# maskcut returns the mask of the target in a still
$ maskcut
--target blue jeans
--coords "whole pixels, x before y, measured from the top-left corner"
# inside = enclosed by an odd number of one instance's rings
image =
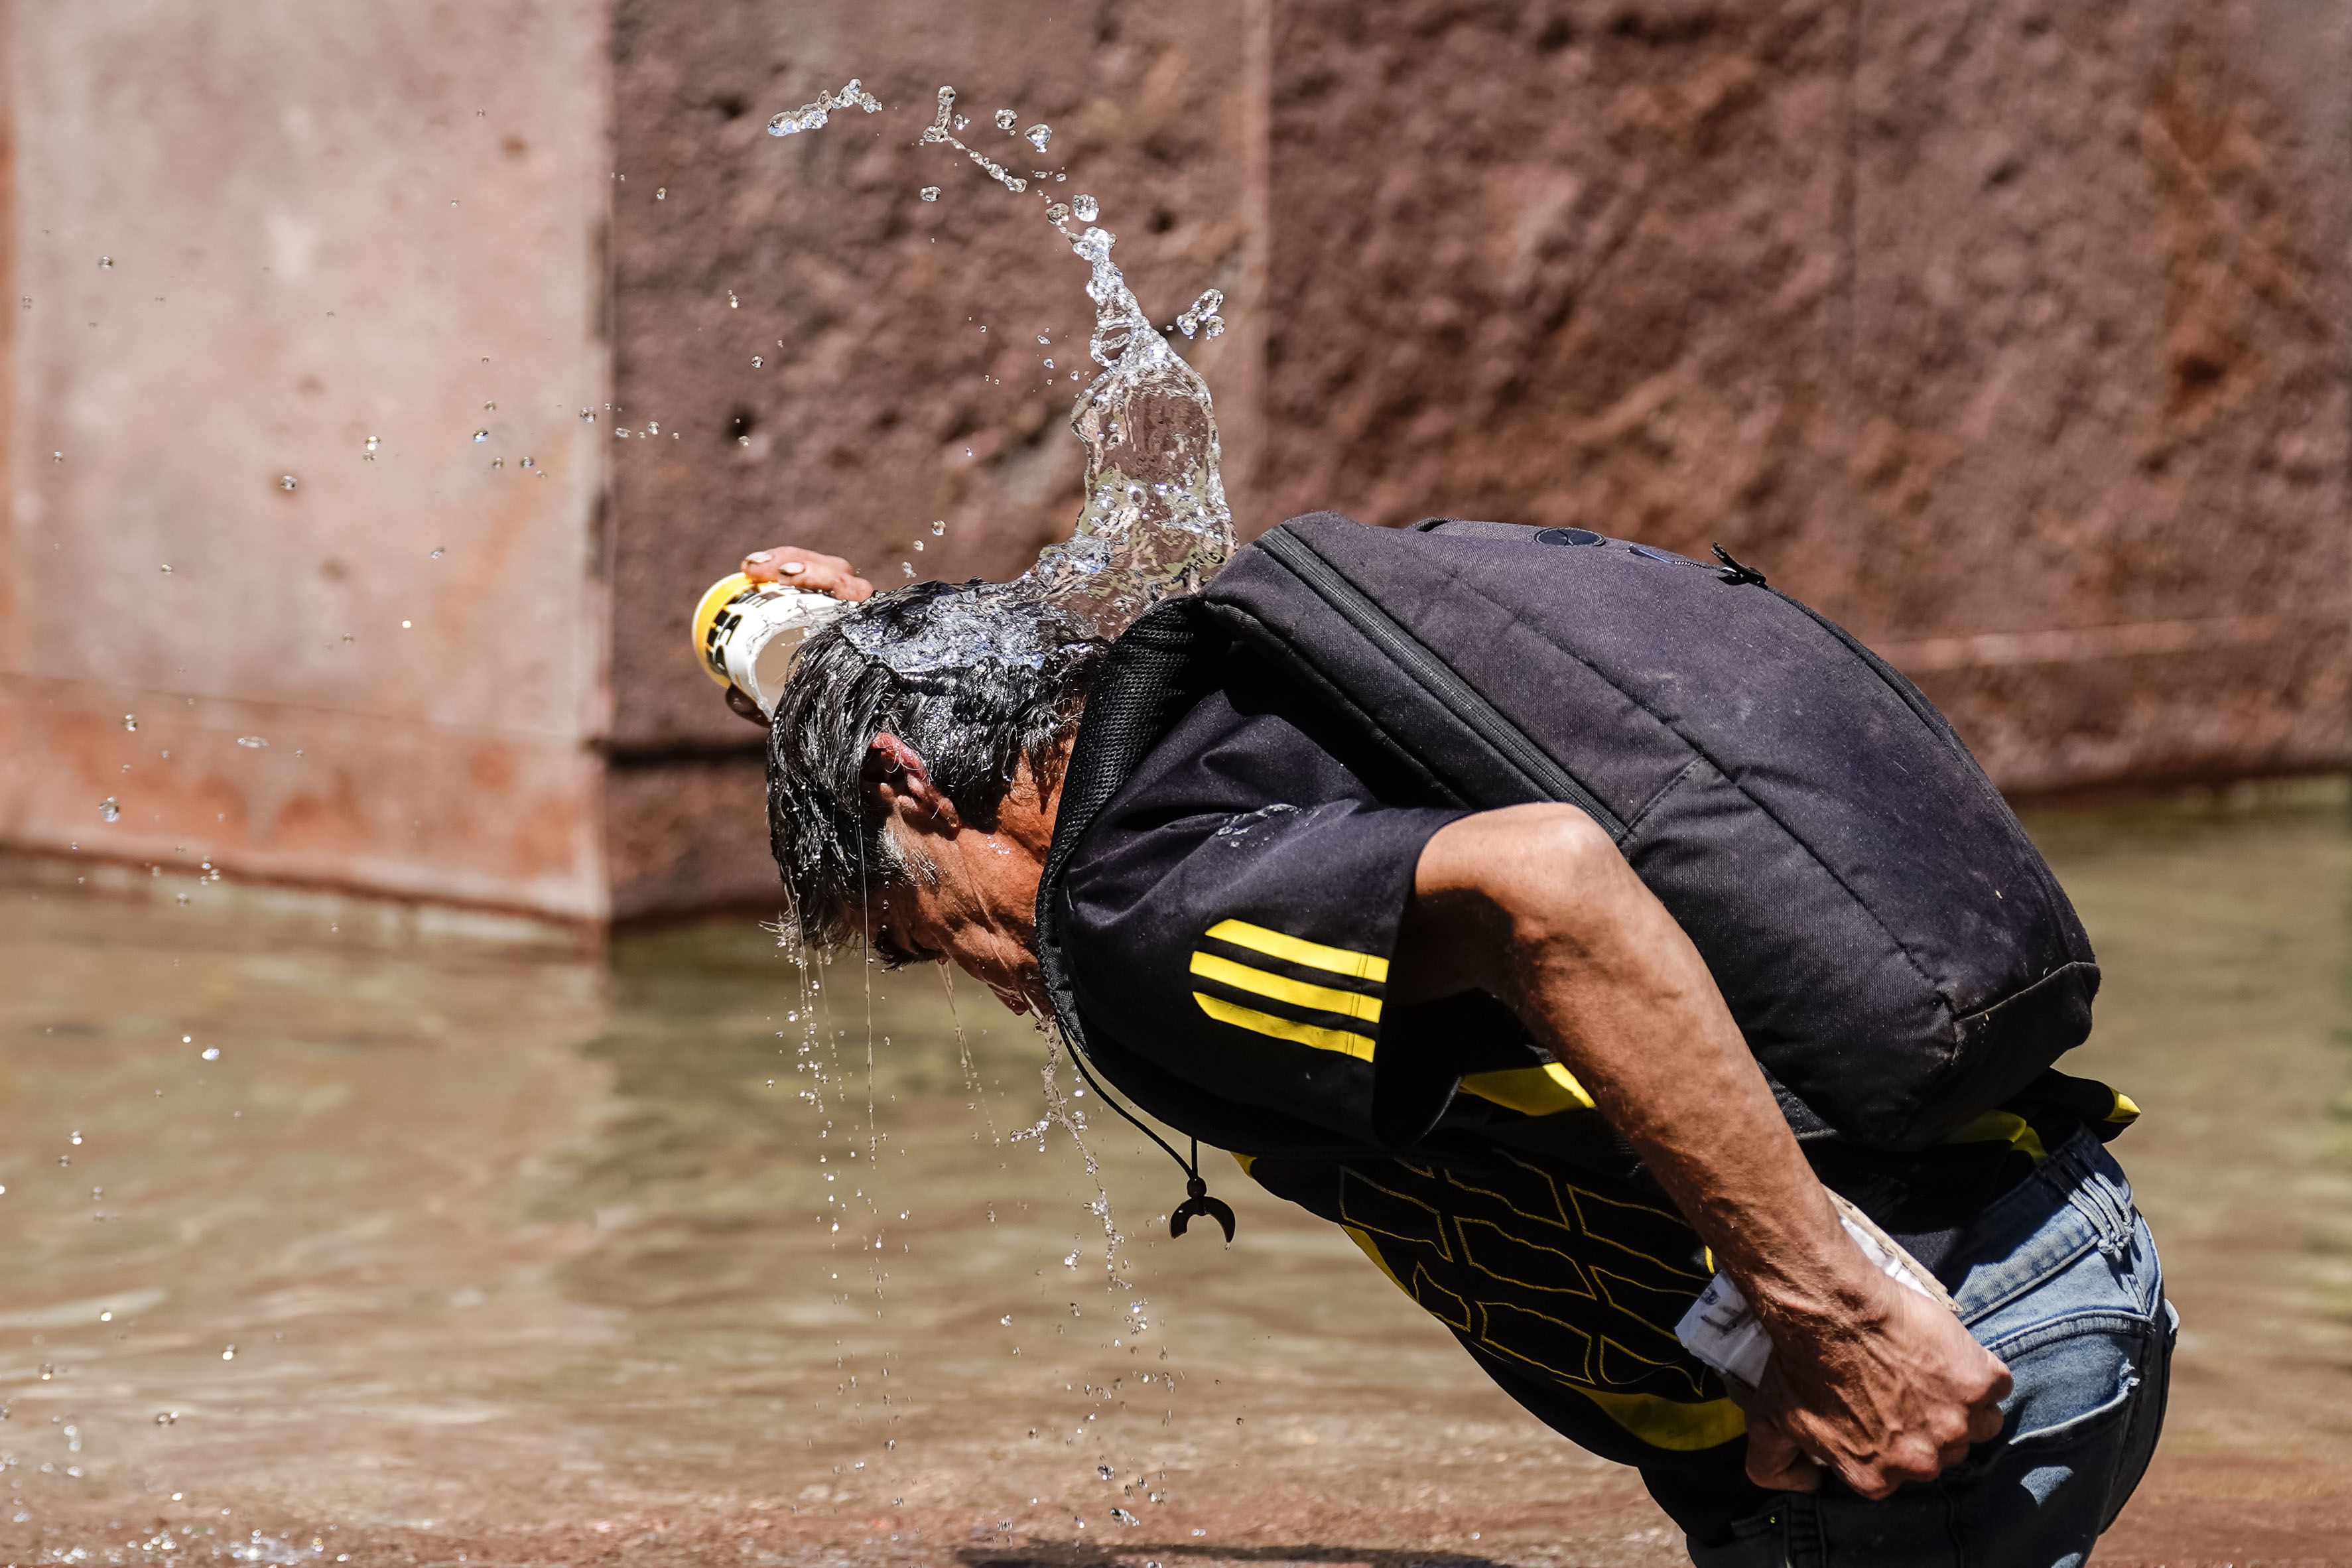
[[[1869,1501],[1832,1482],[1816,1494],[1782,1493],[1738,1523],[1729,1544],[1690,1547],[1699,1568],[2078,1568],[2141,1479],[2162,1425],[2176,1318],[2164,1298],[2158,1257],[2121,1170],[2088,1132],[2071,1137],[2024,1182],[1987,1208],[1962,1243],[1958,1301],[1972,1334],[2010,1366],[2015,1381],[2003,1431],[1937,1481],[1907,1485],[1885,1500]]]

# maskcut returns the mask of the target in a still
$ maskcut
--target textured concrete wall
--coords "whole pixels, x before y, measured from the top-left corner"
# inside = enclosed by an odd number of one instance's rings
[[[683,436],[619,453],[615,863],[625,909],[688,903],[720,889],[762,898],[755,764],[676,646],[680,606],[748,541],[788,538],[847,552],[880,576],[1010,573],[1071,515],[1077,455],[1034,362],[1071,343],[1076,280],[1032,217],[956,164],[908,152],[935,79],[964,86],[976,121],[1002,101],[1061,129],[1053,153],[1099,195],[1153,305],[1222,281],[1244,331],[1202,356],[1240,464],[1244,531],[1320,505],[1392,522],[1437,510],[1597,526],[1699,552],[1720,540],[1882,646],[1944,702],[2005,786],[2022,791],[2341,765],[2347,704],[2347,247],[2352,247],[2352,13],[2286,0],[1994,0],[1969,7],[1823,0],[1726,5],[1696,0],[1275,0],[1148,8],[729,6],[692,14],[628,0],[619,27],[621,149],[632,183],[616,221],[619,398]],[[857,74],[893,108],[781,147],[759,134],[765,115]],[[908,546],[930,517],[951,520],[946,551],[912,558]]]
[[[593,517],[604,449],[578,410],[604,400],[599,233],[608,185],[606,27],[596,0],[451,0],[395,5],[268,0],[193,7],[145,0],[12,5],[8,101],[14,141],[11,479],[0,547],[0,844],[296,881],[324,882],[597,919],[606,910],[597,734],[604,721],[603,598]]]
[[[1066,419],[1086,360],[1086,268],[1045,222],[1045,195],[1095,195],[1140,300],[1168,321],[1208,285],[1233,298],[1235,331],[1193,350],[1222,411],[1230,480],[1246,475],[1259,428],[1258,211],[1252,150],[1262,147],[1261,13],[1247,0],[1168,4],[896,0],[858,7],[740,0],[695,7],[622,0],[614,20],[619,174],[614,215],[615,384],[608,446],[617,521],[612,847],[616,905],[625,912],[777,896],[761,816],[757,736],[724,709],[685,643],[684,618],[698,593],[755,544],[792,542],[851,554],[878,580],[1013,574],[1076,518],[1081,459]],[[944,147],[915,147],[942,82],[960,88],[968,141],[1019,171],[1071,171],[1015,197]],[[887,107],[787,140],[765,135],[766,121],[857,77]],[[993,127],[999,107],[1054,128],[1045,156]]]
[[[1275,10],[1267,490],[1278,512],[1329,504],[1387,521],[1440,510],[1594,526],[1699,552],[1719,539],[1890,651],[1949,711],[2004,785],[2019,790],[2340,765],[2347,752],[2347,201],[2352,201],[2352,12],[2280,0],[1994,0],[1964,7],[1847,0],[1485,5],[1283,0]]]
[[[143,0],[12,7],[9,373],[9,507],[0,537],[0,842],[585,915],[770,901],[756,738],[719,706],[680,632],[694,595],[750,545],[790,540],[850,553],[882,580],[1013,573],[1076,515],[1079,450],[1065,426],[1087,318],[1080,270],[1040,216],[944,150],[914,146],[940,82],[957,84],[977,143],[1097,196],[1144,303],[1170,320],[1204,285],[1226,289],[1234,331],[1190,350],[1217,395],[1243,531],[1320,505],[1391,522],[1438,510],[1599,526],[1697,552],[1718,539],[1885,647],[1929,688],[2008,786],[2022,790],[2338,766],[2346,760],[2352,465],[2352,11],[2295,0],[1988,0],[1964,7],[1857,0],[1185,0],[1185,4],[584,0],[175,8]],[[889,108],[778,141],[765,120],[856,76]],[[1045,157],[992,128],[999,106],[1056,129]]]

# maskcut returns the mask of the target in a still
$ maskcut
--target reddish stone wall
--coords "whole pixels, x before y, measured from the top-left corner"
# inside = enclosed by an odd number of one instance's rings
[[[944,150],[914,146],[940,82],[960,86],[976,142],[1098,197],[1139,295],[1163,321],[1214,284],[1234,330],[1188,349],[1216,393],[1243,531],[1318,506],[1391,522],[1438,510],[1598,526],[1696,552],[1718,540],[1876,642],[1942,701],[2004,785],[2019,791],[2338,767],[2346,762],[2352,577],[2352,10],[2303,0],[1005,0],[419,3],[352,27],[281,0],[203,16],[150,0],[10,9],[7,416],[0,421],[0,845],[602,918],[775,899],[761,817],[759,751],[684,646],[688,606],[748,547],[787,540],[849,553],[879,578],[1012,574],[1074,520],[1080,455],[1066,422],[1085,364],[1083,271],[1041,216]],[[890,108],[779,141],[766,120],[856,76]],[[990,124],[999,106],[1056,132],[1043,158]]]
[[[2351,31],[2338,7],[2005,1],[1963,7],[1836,3],[1473,5],[1412,0],[1371,10],[1334,0],[1287,0],[1276,7],[1267,487],[1278,511],[1331,504],[1387,521],[1442,510],[1597,527],[1698,552],[1718,539],[1880,645],[1923,682],[2011,790],[2336,766],[2347,753],[2347,197],[2352,195]]]
[[[944,147],[914,147],[941,83],[959,87],[968,141],[1019,171],[1069,169],[1054,199],[1094,194],[1139,298],[1169,321],[1204,287],[1220,286],[1239,303],[1238,331],[1194,351],[1223,413],[1230,468],[1245,471],[1257,428],[1255,374],[1264,319],[1252,292],[1258,226],[1250,168],[1264,99],[1251,94],[1250,7],[1239,0],[1171,6],[1125,0],[1081,8],[1043,0],[980,6],[939,0],[856,10],[735,1],[700,7],[622,0],[614,22],[618,152],[613,236],[616,425],[633,435],[606,442],[614,481],[615,720],[608,810],[616,905],[625,913],[777,896],[761,816],[757,735],[726,710],[687,646],[685,618],[699,592],[752,546],[789,542],[850,554],[881,584],[919,576],[1013,576],[1076,518],[1081,462],[1067,416],[1087,362],[1086,268],[1045,224],[1039,186],[1016,198]],[[856,77],[887,112],[837,112],[825,129],[779,141],[765,121]],[[1045,156],[992,126],[1000,106],[1054,129]]]
[[[2340,9],[2272,0],[1994,0],[1969,7],[1814,0],[1731,5],[1688,0],[1217,0],[1181,7],[906,5],[864,20],[746,4],[685,10],[626,0],[617,32],[624,198],[615,213],[618,402],[682,437],[615,448],[618,799],[664,802],[613,811],[622,909],[771,896],[755,820],[756,763],[677,641],[684,606],[747,543],[789,539],[848,552],[885,579],[1013,572],[1076,511],[1067,382],[1045,393],[1036,360],[1067,353],[1083,318],[1075,269],[1031,213],[948,159],[908,153],[936,81],[956,82],[979,127],[1000,102],[1057,126],[1052,162],[1099,197],[1148,305],[1172,311],[1204,282],[1227,288],[1238,331],[1199,355],[1220,401],[1244,531],[1321,505],[1390,522],[1437,511],[1596,526],[1699,553],[1718,540],[1880,645],[1924,683],[2012,791],[2339,766],[2347,752],[2347,246],[2352,246],[2352,22]],[[897,112],[779,144],[760,134],[766,115],[860,74]],[[944,549],[909,552],[930,518],[950,520]]]

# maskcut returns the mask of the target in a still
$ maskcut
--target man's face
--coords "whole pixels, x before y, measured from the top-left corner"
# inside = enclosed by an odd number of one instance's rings
[[[866,926],[875,953],[894,965],[920,962],[950,962],[985,985],[1016,1014],[1045,1010],[1040,971],[1034,953],[1034,904],[1043,865],[1040,857],[1003,833],[983,833],[965,826],[948,834],[919,830],[895,820],[884,829],[897,841],[908,875],[870,903]]]

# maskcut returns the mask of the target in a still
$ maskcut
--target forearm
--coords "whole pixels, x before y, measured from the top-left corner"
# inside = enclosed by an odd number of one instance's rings
[[[1538,1040],[1575,1074],[1769,1322],[1850,1319],[1877,1299],[1868,1271],[1805,1161],[1696,947],[1587,817],[1569,807],[1529,806],[1465,817],[1434,836],[1423,855],[1398,963],[1406,996],[1478,987],[1507,1002]]]
[[[1903,1482],[1934,1478],[2000,1430],[2011,1376],[1949,1311],[1877,1276],[1852,1244],[1788,1128],[1696,949],[1601,833],[1573,807],[1532,805],[1465,817],[1433,836],[1424,848],[1390,979],[1391,997],[1406,1002],[1481,988],[1508,1004],[1536,1037],[1578,1077],[1757,1309],[1776,1352],[1760,1385],[1747,1396],[1748,1477],[1762,1487],[1807,1489],[1818,1483],[1817,1460],[1864,1497],[1884,1497]]]

